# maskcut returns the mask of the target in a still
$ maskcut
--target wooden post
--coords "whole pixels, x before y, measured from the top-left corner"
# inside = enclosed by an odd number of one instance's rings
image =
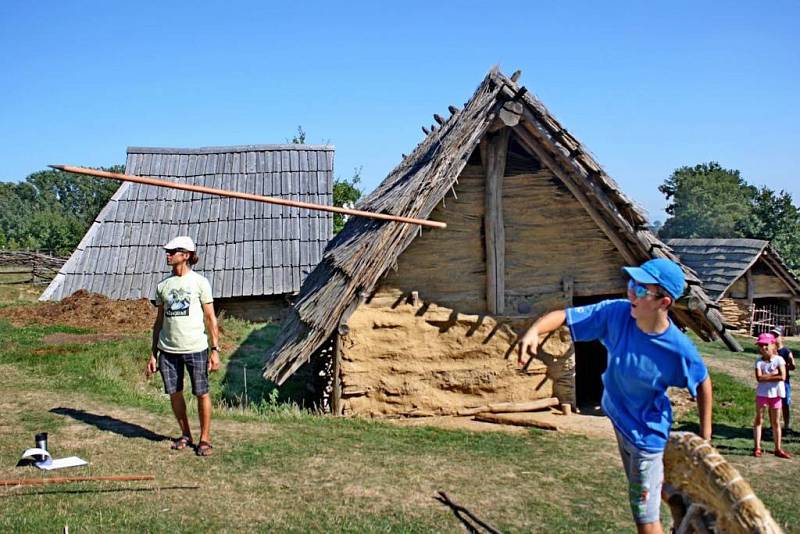
[[[796,297],[793,296],[790,301],[790,314],[791,328],[790,335],[794,336],[798,334],[797,319],[797,304]]]
[[[754,293],[755,290],[753,280],[752,273],[750,269],[748,269],[745,274],[746,283],[747,289],[747,298],[748,304],[753,305]]]
[[[485,176],[485,213],[484,217],[487,282],[487,306],[490,313],[496,315],[504,313],[505,285],[505,239],[502,203],[502,186],[505,170],[510,132],[510,128],[504,128],[493,134],[488,134],[481,142],[481,153]]]
[[[574,287],[574,277],[571,275],[565,275],[562,279],[562,288],[565,302],[565,306],[570,307],[573,305]]]
[[[341,336],[338,329],[333,335],[334,339],[332,372],[333,376],[333,383],[331,403],[331,413],[335,416],[342,416],[341,391]]]

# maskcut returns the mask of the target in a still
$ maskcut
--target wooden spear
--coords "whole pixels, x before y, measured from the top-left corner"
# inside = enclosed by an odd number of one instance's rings
[[[152,475],[128,475],[126,476],[89,476],[67,477],[36,478],[24,479],[8,479],[0,480],[0,486],[42,485],[51,484],[92,481],[138,481],[153,480],[156,478]]]
[[[93,176],[103,178],[183,190],[220,196],[315,210],[325,211],[382,220],[406,223],[433,228],[446,228],[446,223],[353,209],[284,199],[212,188],[204,186],[185,184],[152,178],[113,173],[105,171],[66,165],[50,165],[50,167],[61,171]]]

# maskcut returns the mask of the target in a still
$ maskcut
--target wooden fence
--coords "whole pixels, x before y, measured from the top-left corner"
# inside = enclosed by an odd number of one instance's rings
[[[47,284],[54,278],[67,259],[46,254],[36,251],[0,250],[0,285],[21,284],[30,284],[34,285]]]

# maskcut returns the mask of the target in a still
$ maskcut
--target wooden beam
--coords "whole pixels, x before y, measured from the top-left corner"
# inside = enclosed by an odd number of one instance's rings
[[[335,416],[341,416],[343,412],[341,400],[342,387],[341,378],[341,336],[337,330],[334,334],[333,360],[332,364],[333,384],[331,398],[331,414]]]
[[[502,190],[510,132],[507,127],[495,133],[486,135],[480,142],[482,162],[485,174],[485,212],[484,216],[487,284],[487,306],[490,313],[495,315],[503,313],[505,296],[505,238],[502,199]]]
[[[749,267],[745,274],[747,293],[747,298],[748,304],[753,305],[754,293],[755,289],[754,287],[752,273]]]
[[[787,334],[791,335],[797,335],[797,303],[793,298],[790,302],[790,310],[791,330],[793,330]]]
[[[586,195],[567,173],[554,160],[543,147],[540,142],[529,129],[524,126],[524,122],[513,129],[522,145],[556,174],[594,221],[614,245],[629,265],[637,265],[641,262],[621,239],[614,228],[612,228],[591,203]]]

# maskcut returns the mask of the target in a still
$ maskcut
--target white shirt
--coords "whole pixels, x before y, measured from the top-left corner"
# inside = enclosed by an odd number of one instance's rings
[[[757,396],[768,397],[768,398],[785,397],[785,388],[784,381],[780,381],[758,382],[756,390]],[[762,375],[766,376],[780,373],[779,367],[787,365],[782,357],[775,355],[771,360],[767,361],[760,359],[755,363],[755,368],[760,370]]]

